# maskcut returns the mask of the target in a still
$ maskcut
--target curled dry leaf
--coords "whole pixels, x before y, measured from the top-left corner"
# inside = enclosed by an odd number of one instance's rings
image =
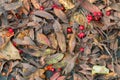
[[[85,0],[81,5],[84,9],[88,10],[88,11],[93,13],[94,12],[100,12],[100,9],[96,6],[88,1],[89,0]],[[82,1],[83,0],[81,0],[81,1]]]
[[[60,18],[63,22],[68,23],[68,20],[65,14],[62,10],[55,8],[54,7],[54,12],[57,17]]]
[[[58,62],[63,59],[64,55],[63,53],[56,53],[56,54],[46,57],[46,59],[45,60],[47,64],[54,64]]]
[[[70,38],[69,43],[69,49],[70,53],[73,53],[76,43],[76,41],[75,34],[73,33]]]
[[[22,2],[21,1],[17,1],[19,2],[16,2],[8,4],[6,4],[8,3],[4,4],[4,9],[7,10],[15,10],[20,7],[22,6]]]
[[[62,28],[60,23],[56,20],[55,21],[53,25],[54,31],[57,32],[62,32]]]
[[[47,37],[47,36],[43,34],[38,32],[37,35],[37,41],[40,43],[50,46],[50,42]]]
[[[38,11],[34,11],[33,14],[38,16],[43,17],[47,19],[54,19],[53,15],[52,15],[49,13],[45,11],[44,11],[36,10]]]
[[[28,10],[29,12],[30,8],[29,0],[23,0],[23,2],[24,8]]]
[[[57,49],[58,44],[56,38],[55,34],[51,34],[48,36],[51,43],[51,46],[55,49]]]
[[[21,59],[19,52],[13,45],[10,41],[3,47],[4,48],[0,50],[0,55],[3,59],[12,60]]]
[[[32,5],[36,8],[34,9],[39,9],[40,7],[39,2],[38,4],[38,0],[31,0]]]
[[[71,9],[75,7],[75,6],[72,2],[71,0],[59,0],[59,1],[65,8],[66,9]]]
[[[56,33],[58,44],[60,48],[63,53],[66,51],[66,42],[64,34],[61,32],[56,32]]]
[[[81,25],[85,25],[86,23],[86,17],[82,14],[78,12],[75,12],[71,18],[70,21],[71,19],[71,22],[77,21],[76,22]]]

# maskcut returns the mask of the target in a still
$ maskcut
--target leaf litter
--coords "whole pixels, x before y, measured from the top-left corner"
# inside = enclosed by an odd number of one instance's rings
[[[119,8],[120,4],[120,0],[1,0],[0,3],[0,61],[0,80],[119,80],[120,78],[120,32],[120,10]]]

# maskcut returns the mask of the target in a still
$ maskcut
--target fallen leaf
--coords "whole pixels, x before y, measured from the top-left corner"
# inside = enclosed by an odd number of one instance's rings
[[[59,72],[57,72],[54,74],[53,75],[51,78],[50,76],[50,80],[56,80],[60,75],[60,73]]]
[[[60,48],[63,53],[66,51],[66,42],[64,34],[61,32],[56,32],[56,33],[58,44]]]
[[[46,57],[45,61],[46,61],[47,64],[54,64],[58,62],[63,59],[64,55],[63,53],[58,53],[54,54],[50,56]]]
[[[72,2],[71,0],[59,0],[59,2],[63,5],[65,5],[63,6],[67,9],[71,9],[75,7],[75,6]]]
[[[15,10],[22,6],[22,2],[20,1],[12,3],[6,4],[8,3],[4,4],[4,9],[7,10]]]
[[[63,22],[68,23],[68,20],[65,14],[62,10],[55,8],[54,7],[54,12],[57,17],[60,18]]]
[[[102,66],[94,65],[92,69],[92,75],[97,74],[95,73],[100,74],[109,74],[109,69],[108,69],[104,66]]]
[[[34,11],[33,14],[38,16],[43,17],[47,19],[54,19],[53,15],[52,15],[49,13],[45,11],[44,11],[36,10],[38,11]],[[33,0],[33,1],[34,1],[35,0]]]
[[[60,76],[56,79],[59,80],[65,80],[66,76]]]
[[[74,79],[72,80],[83,80],[81,76],[75,73],[74,72],[73,76]]]
[[[120,11],[120,7],[119,9],[120,5],[120,3],[114,3],[109,6],[109,7],[114,10],[119,11]]]
[[[75,12],[71,18],[70,21],[71,19],[71,22],[77,21],[76,22],[81,25],[85,25],[86,23],[86,17],[82,14],[78,12]]]
[[[91,13],[96,12],[100,12],[100,9],[98,7],[91,3],[87,0],[85,1],[83,1],[82,5],[81,3],[81,7],[82,7],[90,12],[93,12]]]
[[[32,5],[36,8],[34,9],[39,9],[40,7],[40,6],[37,0],[31,0]]]
[[[3,58],[3,59],[12,60],[21,59],[19,52],[13,45],[10,41],[4,46],[4,48],[0,50],[0,56],[4,57]]]
[[[48,36],[52,47],[55,49],[57,49],[58,43],[56,39],[56,38],[55,34],[51,34]]]
[[[113,78],[117,76],[117,73],[113,72],[108,73],[110,74],[105,75],[105,77],[107,80]]]
[[[43,34],[38,32],[37,35],[37,41],[40,43],[50,46],[50,42],[47,37],[47,36]]]
[[[69,50],[71,54],[73,53],[76,43],[76,41],[75,34],[73,33],[70,38],[69,43]]]

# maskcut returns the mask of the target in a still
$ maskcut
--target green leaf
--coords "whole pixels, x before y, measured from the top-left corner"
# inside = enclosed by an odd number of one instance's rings
[[[65,54],[60,53],[56,53],[56,54],[46,57],[45,61],[46,61],[47,64],[54,64],[58,62],[63,59],[64,55]]]

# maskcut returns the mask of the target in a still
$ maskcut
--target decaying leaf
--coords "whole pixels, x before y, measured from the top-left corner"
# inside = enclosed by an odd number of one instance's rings
[[[48,36],[51,43],[51,46],[55,49],[57,49],[58,43],[56,39],[56,38],[55,34],[51,34]]]
[[[116,77],[117,75],[117,73],[113,72],[111,72],[105,76],[106,79],[110,79]]]
[[[37,70],[29,76],[29,79],[31,80],[32,79],[36,79],[37,77],[44,78],[45,78],[44,72],[46,71],[43,69],[39,69]]]
[[[22,6],[22,2],[21,1],[17,1],[19,2],[16,2],[8,4],[4,4],[4,9],[7,10],[14,10]]]
[[[61,32],[56,32],[56,33],[58,44],[60,48],[63,53],[66,51],[66,42],[64,34]]]
[[[63,6],[67,9],[71,9],[75,7],[75,6],[72,2],[71,0],[59,0],[59,2],[63,5],[65,5]]]
[[[63,71],[63,73],[67,74],[67,73],[71,72],[75,65],[76,57],[77,59],[78,55],[77,53],[73,58],[68,61],[70,62],[67,62],[67,64]]]
[[[109,68],[108,70],[105,66],[101,66],[95,65],[94,67],[93,65],[92,74],[93,75],[97,73],[98,74],[109,74]]]
[[[31,2],[35,8],[35,9],[39,9],[40,7],[39,2],[38,4],[38,0],[31,0]]]
[[[114,3],[110,5],[110,8],[117,11],[120,11],[120,7],[119,9],[120,5],[120,3]]]
[[[60,75],[59,71],[58,73],[57,71],[51,78],[50,76],[50,80],[56,80]]]
[[[63,59],[64,55],[63,53],[56,53],[56,54],[46,57],[46,59],[45,60],[47,64],[54,64],[58,62]]]
[[[100,12],[100,9],[98,7],[91,3],[87,0],[85,1],[80,5],[85,9],[88,10],[88,11],[93,13],[94,12]]]
[[[36,10],[38,11],[34,11],[33,14],[38,16],[43,17],[47,19],[54,19],[53,15],[52,15],[49,13],[45,11],[44,11]],[[34,1],[35,0],[33,0],[33,1]]]
[[[79,77],[81,76],[75,73],[73,75],[74,80],[83,80],[82,77]]]
[[[57,17],[60,18],[63,22],[68,23],[68,20],[65,14],[62,10],[55,8],[54,7],[54,12]]]
[[[69,43],[69,49],[70,53],[73,53],[76,43],[76,41],[75,34],[73,33],[70,38]]]
[[[86,19],[84,15],[78,12],[75,12],[71,18],[71,22],[77,21],[76,22],[81,25],[85,25],[86,23]]]
[[[0,50],[0,57],[1,55],[3,59],[12,60],[21,59],[19,52],[13,45],[10,41],[4,46],[4,48]]]
[[[50,46],[50,42],[47,37],[47,36],[41,33],[37,33],[37,41],[40,43]]]

